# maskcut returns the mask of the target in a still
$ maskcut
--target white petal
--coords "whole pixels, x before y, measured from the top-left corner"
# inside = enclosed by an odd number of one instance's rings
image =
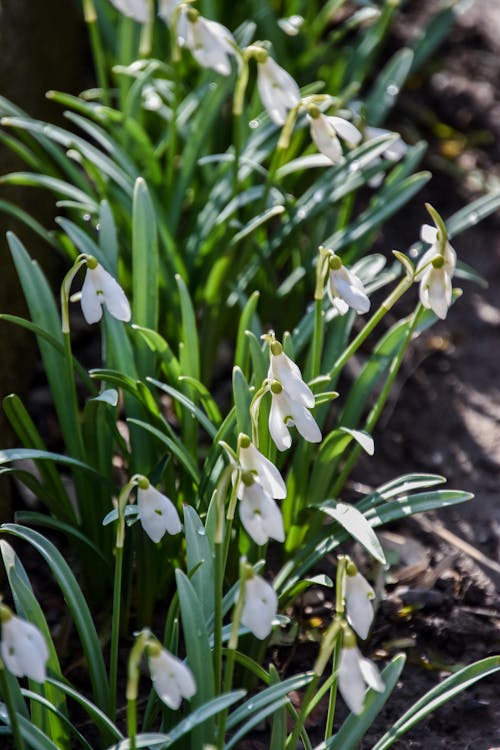
[[[273,588],[269,583],[259,576],[255,576],[251,579],[246,581],[245,588],[245,595],[241,621],[244,626],[248,627],[255,636],[262,640],[268,636],[272,628],[272,623],[277,614],[278,600],[276,593]]]
[[[363,576],[359,572],[355,576],[346,576],[346,592],[345,596],[347,617],[348,621],[357,634],[364,640],[367,636],[373,620],[374,614],[373,608],[371,601],[375,595],[373,589]]]
[[[440,319],[445,319],[452,299],[452,289],[450,277],[443,269],[436,269],[432,268],[427,278],[427,295],[428,305]]]
[[[279,381],[286,392],[286,395],[292,400],[297,401],[310,408],[314,407],[315,401],[314,394],[303,380],[301,372],[297,365],[283,352],[278,355],[271,354],[270,367],[270,379],[273,377]]]
[[[341,146],[333,127],[325,115],[321,114],[315,118],[310,118],[310,126],[311,136],[319,151],[329,158],[333,164],[339,163],[343,158]]]
[[[292,440],[286,423],[291,416],[288,402],[283,392],[279,394],[275,394],[271,392],[272,394],[272,399],[269,417],[269,432],[278,450],[283,451],[291,447]]]
[[[14,615],[11,619],[2,624],[2,632],[1,655],[6,667],[14,676],[21,677],[25,676],[38,682],[44,682],[46,678],[45,666],[49,655],[45,640],[39,629],[34,625]]]
[[[260,452],[252,442],[247,448],[240,448],[239,459],[242,467],[244,471],[253,471],[257,474],[259,483],[263,486],[270,496],[277,499],[281,499],[286,497],[286,485],[280,473],[273,463]]]
[[[285,537],[282,516],[278,507],[274,501],[256,481],[252,485],[245,487],[239,508],[240,519],[247,533],[259,545],[265,545],[270,538],[283,543]]]
[[[320,442],[322,439],[322,435],[320,429],[315,420],[307,408],[300,404],[295,403],[291,403],[292,419],[298,431],[303,438],[312,443]]]
[[[177,534],[183,529],[176,509],[171,500],[152,486],[150,486],[146,489],[138,488],[137,497],[138,514],[142,526],[148,535],[155,543],[159,542],[166,532],[170,534]]]
[[[361,141],[362,135],[360,131],[350,122],[341,117],[333,116],[328,118],[337,133],[337,134],[348,143],[355,145]]]
[[[420,238],[425,242],[430,244],[434,244],[437,239],[437,228],[430,225],[425,224],[421,226],[420,234]]]
[[[355,646],[351,648],[342,648],[339,665],[338,676],[338,687],[345,702],[352,713],[357,714],[361,714],[363,710],[365,693],[365,684],[361,670],[360,663],[362,658],[360,652]]]
[[[94,270],[99,271],[101,287],[103,291],[105,305],[112,316],[119,320],[127,322],[131,317],[131,312],[128,300],[123,290],[116,280],[102,267],[100,265]]]
[[[195,58],[201,66],[213,69],[223,75],[229,75],[232,71],[229,56],[236,54],[233,47],[234,39],[228,29],[215,21],[211,21],[200,16],[197,20],[188,24],[188,38],[187,45]]]
[[[375,664],[371,660],[361,657],[359,666],[364,680],[369,687],[378,692],[384,692],[385,687],[378,670]]]
[[[150,674],[156,691],[161,700],[169,707],[174,710],[179,708],[182,698],[190,698],[196,693],[196,685],[190,669],[179,659],[165,649],[162,649],[159,654],[149,657],[149,664]]]
[[[96,289],[96,284],[99,280],[99,276],[95,277],[95,269],[87,269],[81,292],[81,305],[83,316],[88,324],[92,324],[98,322],[102,316],[102,306],[104,298],[99,286]]]
[[[170,21],[171,17],[179,4],[180,0],[160,0],[159,5],[158,11],[158,15],[167,25]]]
[[[415,280],[420,280],[420,278],[423,278],[423,274],[426,274],[431,268],[430,263],[433,259],[437,257],[438,253],[436,246],[432,245],[424,254],[420,259],[416,267]]]
[[[368,312],[370,308],[370,301],[359,278],[343,266],[338,270],[330,270],[330,284],[340,298],[346,301],[347,305],[361,314]]]
[[[257,69],[257,82],[260,98],[271,119],[278,125],[283,125],[286,119],[288,111],[294,107],[300,99],[300,93],[298,85],[292,77],[279,65],[272,58],[268,57],[263,63],[259,63]]]
[[[146,23],[149,17],[148,0],[111,0],[112,4],[122,13],[126,16],[131,18],[140,23]]]

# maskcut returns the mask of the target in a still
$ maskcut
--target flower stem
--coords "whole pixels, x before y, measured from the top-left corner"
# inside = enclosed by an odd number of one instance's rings
[[[25,750],[26,746],[22,735],[13,697],[12,694],[9,683],[9,678],[6,672],[4,665],[0,663],[0,684],[1,694],[5,702],[10,723],[10,726],[16,750]]]
[[[110,105],[110,100],[109,91],[110,89],[107,75],[104,51],[99,31],[97,14],[94,5],[93,0],[84,0],[83,5],[84,20],[87,24],[95,69],[97,81],[102,93],[102,100],[106,105]]]
[[[113,601],[112,626],[111,639],[110,668],[110,718],[114,721],[116,712],[118,657],[121,604],[122,575],[123,563],[123,547],[116,547],[115,552],[115,565],[114,578]]]
[[[336,703],[338,680],[337,676],[340,657],[340,648],[339,639],[337,638],[334,648],[332,663],[332,684],[330,689],[328,710],[325,731],[325,741],[332,736],[334,722]]]
[[[353,355],[396,302],[412,285],[413,279],[406,275],[382,303],[372,317],[335,362],[329,374],[332,380],[336,377],[344,366]]]

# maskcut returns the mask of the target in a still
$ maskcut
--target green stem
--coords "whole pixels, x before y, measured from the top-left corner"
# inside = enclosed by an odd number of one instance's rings
[[[402,279],[394,290],[382,303],[372,317],[335,362],[329,374],[332,380],[337,376],[348,361],[358,349],[382,319],[390,310],[396,302],[412,285],[413,279],[407,275]]]
[[[332,735],[334,722],[336,703],[338,680],[337,676],[340,657],[340,639],[336,638],[334,649],[332,663],[332,684],[330,689],[328,709],[325,731],[325,741]]]
[[[97,14],[92,0],[84,0],[83,6],[84,18],[88,28],[97,81],[102,93],[102,99],[106,106],[110,104],[109,88],[104,51],[99,31]]]
[[[312,380],[320,374],[322,350],[323,344],[324,324],[323,299],[315,299],[315,318],[312,343],[311,344],[310,366],[305,380]]]
[[[214,592],[214,650],[213,654],[215,681],[215,694],[219,695],[221,691],[222,673],[222,633],[223,615],[222,608],[223,588],[224,566],[224,547],[223,543],[215,543],[215,549]]]
[[[117,684],[119,637],[120,626],[121,606],[122,575],[123,565],[123,546],[117,546],[115,550],[115,563],[112,620],[111,645],[110,662],[110,719],[115,720],[117,696]]]
[[[128,737],[130,744],[130,750],[136,750],[137,721],[137,714],[136,701],[134,698],[133,700],[129,699],[127,702],[127,731]]]
[[[381,414],[392,389],[393,384],[402,362],[403,357],[410,342],[421,312],[423,308],[419,302],[413,315],[402,345],[397,355],[392,361],[387,379],[372,409],[369,414],[365,424],[363,430],[371,434]],[[353,468],[362,449],[357,443],[345,463],[337,481],[332,489],[332,497],[338,496]]]
[[[22,735],[13,697],[10,689],[9,680],[4,666],[0,662],[0,686],[2,695],[6,705],[10,723],[10,726],[16,750],[25,750],[26,746]]]

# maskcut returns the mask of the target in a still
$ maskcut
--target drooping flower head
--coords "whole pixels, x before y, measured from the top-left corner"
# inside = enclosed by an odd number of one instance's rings
[[[346,314],[350,308],[361,314],[367,313],[370,308],[370,301],[366,293],[364,285],[356,274],[344,266],[341,259],[332,252],[329,259],[329,269],[326,286],[326,290],[332,305],[336,308],[340,315]]]
[[[87,256],[86,261],[87,269],[81,292],[81,306],[84,317],[88,324],[97,323],[102,317],[103,304],[112,316],[121,321],[128,322],[131,317],[130,305],[123,290],[116,280],[91,256]]]
[[[212,69],[224,76],[231,74],[231,64],[230,59],[235,56],[237,47],[235,39],[229,30],[220,23],[202,17],[195,8],[187,8],[185,15],[187,21],[185,45],[189,50],[200,66]]]
[[[152,682],[159,697],[171,710],[177,710],[183,698],[190,699],[196,692],[196,684],[192,673],[188,666],[170,652],[156,644],[150,644],[148,648],[148,664]]]
[[[244,602],[241,619],[242,624],[250,629],[253,634],[258,638],[262,640],[266,638],[270,633],[272,629],[272,623],[276,616],[278,607],[278,597],[273,587],[261,577],[255,574],[246,580],[244,592]]]
[[[372,623],[374,615],[372,601],[375,597],[375,593],[373,589],[366,579],[358,572],[355,566],[350,560],[346,567],[345,588],[345,603],[347,619],[350,625],[361,639],[366,639]]]
[[[251,538],[259,545],[266,544],[270,538],[282,543],[285,538],[282,515],[273,498],[283,499],[286,495],[286,486],[278,470],[256,447],[245,434],[240,434],[238,441],[238,455],[239,473],[233,474],[233,483],[238,476],[237,496],[240,501],[239,508],[239,515],[243,526]]]
[[[160,541],[166,533],[173,535],[180,533],[182,526],[177,510],[171,500],[151,485],[145,477],[142,477],[138,485],[137,494],[137,503],[139,519],[143,528],[150,538],[156,543]]]
[[[337,164],[341,162],[343,158],[342,148],[339,137],[350,145],[356,145],[361,141],[362,135],[358,129],[351,123],[343,118],[336,116],[328,116],[322,113],[316,105],[313,105],[308,108],[308,114],[310,125],[311,136],[319,151],[325,155],[333,164]]]
[[[358,716],[363,712],[366,689],[368,686],[378,692],[383,692],[385,687],[377,668],[373,662],[363,657],[356,645],[354,640],[349,639],[344,636],[344,642],[341,650],[338,674],[338,686],[341,694],[350,711]]]
[[[302,437],[310,442],[320,442],[322,438],[320,430],[314,418],[309,411],[315,404],[314,395],[308,385],[303,381],[300,369],[284,352],[281,343],[277,341],[272,333],[265,336],[268,341],[270,349],[270,363],[267,381],[267,388],[270,392],[272,399],[269,420],[269,432],[279,451],[285,450],[291,446],[291,437],[289,429],[294,424]]]
[[[46,682],[46,665],[49,655],[47,644],[40,630],[33,624],[14,615],[10,609],[4,605],[0,604],[1,640],[0,652],[3,663],[10,673],[17,677],[26,677],[40,683]]]
[[[423,241],[431,245],[418,263],[415,276],[415,280],[420,282],[419,294],[421,303],[425,308],[430,309],[441,319],[445,319],[452,300],[452,285],[451,280],[455,272],[456,262],[456,252],[448,242],[446,228],[442,219],[431,206],[427,207],[436,224],[435,228],[427,224],[422,226],[420,236]]]
[[[298,85],[289,73],[285,70],[272,58],[268,54],[263,48],[256,57],[257,63],[257,86],[262,103],[273,122],[280,126],[284,124],[289,111],[295,107],[300,101],[300,91]]]

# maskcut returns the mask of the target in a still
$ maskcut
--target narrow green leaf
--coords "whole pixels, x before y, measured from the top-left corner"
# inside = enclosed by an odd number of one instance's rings
[[[137,178],[134,189],[133,206],[132,272],[133,288],[133,313],[134,323],[155,330],[158,326],[158,306],[159,272],[158,244],[155,211],[147,184],[142,178]]]
[[[372,750],[386,750],[404,734],[416,724],[428,715],[479,680],[500,670],[500,656],[493,656],[474,663],[447,678],[439,685],[429,691],[407,711],[375,745]]]
[[[186,544],[187,567],[188,571],[196,569],[190,580],[196,591],[206,621],[208,621],[214,610],[214,579],[213,556],[204,525],[193,507],[184,505],[184,525]]]
[[[394,105],[398,95],[410,72],[415,54],[411,49],[402,48],[392,57],[379,74],[366,100],[366,115],[368,124],[372,126],[378,126],[382,124],[389,111]]]
[[[353,506],[333,501],[328,501],[329,504],[323,504],[317,507],[336,521],[344,528],[377,560],[383,564],[386,562],[382,548],[370,524],[363,514]]]
[[[183,374],[200,379],[199,343],[195,315],[188,289],[183,279],[179,275],[175,275],[180,297],[182,325],[181,340],[184,344],[179,357]]]

